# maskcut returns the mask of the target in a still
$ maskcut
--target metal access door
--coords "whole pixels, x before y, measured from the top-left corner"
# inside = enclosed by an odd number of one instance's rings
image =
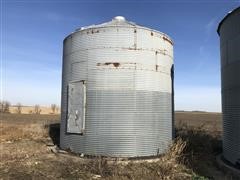
[[[85,129],[85,114],[86,94],[86,87],[84,81],[76,81],[78,82],[73,82],[69,83],[68,90],[68,108],[67,127],[67,132],[70,133],[74,133],[83,134]]]

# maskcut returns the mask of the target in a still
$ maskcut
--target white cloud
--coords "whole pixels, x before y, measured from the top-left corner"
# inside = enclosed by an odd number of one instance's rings
[[[211,19],[207,22],[207,23],[204,28],[206,38],[205,36],[205,42],[207,42],[210,38],[210,37],[214,31],[214,33],[216,33],[217,25],[217,18],[215,17]]]

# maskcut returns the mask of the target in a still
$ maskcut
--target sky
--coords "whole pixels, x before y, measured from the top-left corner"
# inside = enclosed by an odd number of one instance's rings
[[[227,13],[240,5],[240,1],[220,0],[181,0],[177,1],[169,0],[140,0],[136,1],[132,0],[66,0],[1,0],[1,7],[0,11],[1,15],[1,70],[0,74],[1,78],[1,100],[7,100],[14,104],[19,102],[25,105],[31,105],[38,104],[43,105],[60,104],[61,98],[61,76],[63,39],[69,34],[80,27],[109,21],[114,17],[118,15],[124,16],[128,20],[144,26],[158,30],[167,34],[173,39],[174,43],[175,85],[175,110],[193,110],[216,112],[221,112],[221,95],[220,62],[219,38],[216,31],[218,24]]]

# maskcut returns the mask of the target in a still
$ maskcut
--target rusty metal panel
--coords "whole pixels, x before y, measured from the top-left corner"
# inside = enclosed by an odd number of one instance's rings
[[[68,36],[64,41],[62,93],[60,146],[64,149],[70,149],[75,152],[91,155],[99,155],[121,157],[151,156],[163,153],[168,147],[172,139],[173,119],[173,105],[171,69],[173,65],[173,45],[171,39],[166,35],[160,32],[140,26],[122,19],[116,18],[111,21],[103,24],[86,27],[80,29]],[[86,90],[86,107],[85,130],[83,135],[67,133],[65,129],[67,121],[67,103],[68,95],[67,86],[71,81],[85,80]]]
[[[234,164],[240,163],[240,77],[240,29],[240,8],[237,8],[226,16],[219,25],[218,30],[220,37],[221,61],[222,100],[223,124],[223,154],[224,158]]]

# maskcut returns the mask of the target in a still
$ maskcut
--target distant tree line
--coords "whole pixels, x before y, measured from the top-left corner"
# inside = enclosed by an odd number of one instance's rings
[[[57,113],[59,110],[59,106],[58,106],[55,104],[51,104],[51,109],[53,114]]]
[[[10,106],[11,106],[10,102],[6,101],[0,101],[0,112],[3,113],[10,113]]]
[[[8,101],[0,101],[0,113],[11,113],[10,109],[11,103]],[[31,110],[27,113],[32,114],[40,114],[42,111],[42,109],[41,109],[39,104],[35,104],[37,105],[34,105],[33,110]],[[22,113],[23,105],[21,103],[17,103],[14,107],[15,107],[15,111],[17,114],[21,114]],[[55,114],[58,113],[60,108],[55,104],[51,104],[50,106],[51,110],[51,114]]]
[[[17,103],[16,108],[16,110],[17,114],[21,114],[22,112],[22,104],[21,103]]]

